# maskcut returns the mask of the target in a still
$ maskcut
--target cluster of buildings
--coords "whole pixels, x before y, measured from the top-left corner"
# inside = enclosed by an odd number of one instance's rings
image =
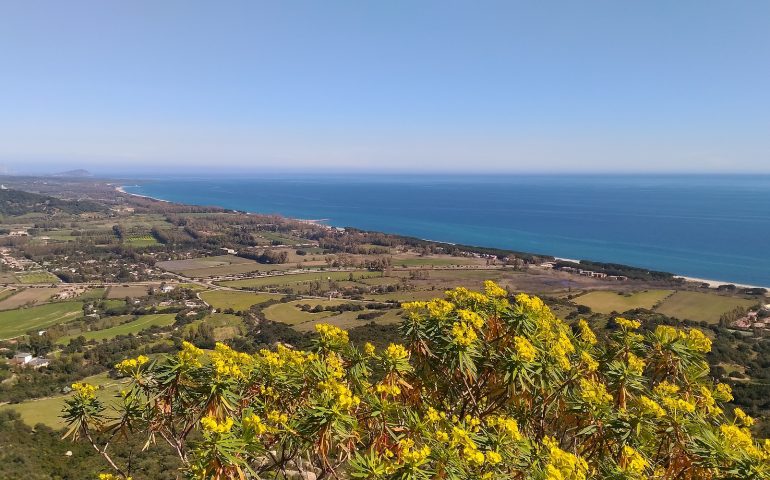
[[[740,318],[732,323],[732,326],[739,329],[766,329],[770,328],[770,304],[766,304],[759,311],[749,311],[744,317]]]
[[[610,275],[606,273],[587,270],[569,266],[557,267],[556,262],[543,262],[540,266],[547,269],[556,269],[565,272],[579,275],[594,278],[618,281],[624,281],[628,280],[628,276],[616,275]]]
[[[23,352],[19,352],[14,355],[14,357],[10,360],[10,364],[26,368],[33,368],[35,369],[48,366],[51,362],[46,358],[33,356],[31,353]]]

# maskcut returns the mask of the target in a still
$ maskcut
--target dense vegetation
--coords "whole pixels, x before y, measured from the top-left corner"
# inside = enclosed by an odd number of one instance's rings
[[[96,397],[94,387],[79,382],[65,412],[71,438],[92,444],[112,470],[103,478],[124,478],[139,473],[111,453],[123,433],[141,432],[176,454],[188,478],[281,478],[301,471],[336,478],[402,479],[439,478],[585,479],[590,478],[642,479],[770,478],[770,443],[756,444],[749,430],[754,420],[739,409],[726,413],[722,405],[733,398],[728,385],[711,382],[705,356],[713,342],[698,329],[680,330],[663,324],[647,334],[639,333],[640,322],[616,317],[607,340],[600,342],[584,320],[571,327],[555,317],[542,300],[520,293],[511,304],[506,291],[489,281],[483,294],[460,288],[447,292],[447,298],[407,304],[408,316],[400,327],[406,345],[392,344],[381,350],[369,344],[354,346],[347,331],[322,323],[308,352],[281,345],[252,354],[241,353],[221,343],[207,353],[186,342],[178,353],[152,360],[144,355],[122,361],[115,368],[133,381],[110,409]]]

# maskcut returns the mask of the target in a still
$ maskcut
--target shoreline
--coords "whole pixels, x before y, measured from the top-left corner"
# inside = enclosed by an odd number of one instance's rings
[[[703,284],[708,284],[710,288],[716,288],[721,285],[734,285],[738,288],[762,288],[770,290],[770,285],[765,286],[745,284],[728,281],[712,279],[706,279],[684,275],[680,275],[672,272],[666,272],[672,274],[675,280],[679,279],[687,282]],[[114,185],[117,192],[124,194],[167,203],[177,203],[166,200],[150,196],[127,192],[123,185]],[[289,217],[284,217],[292,220],[334,228],[333,226],[323,223],[324,218],[320,220],[306,219],[301,219]],[[449,242],[439,241],[422,238],[420,240],[450,245],[456,245],[455,243]],[[572,259],[561,257],[553,256],[554,259],[559,260],[569,261],[580,264],[580,260]],[[482,248],[493,248],[487,247],[479,246]],[[253,212],[245,212],[248,214]],[[627,265],[632,267],[634,265]]]

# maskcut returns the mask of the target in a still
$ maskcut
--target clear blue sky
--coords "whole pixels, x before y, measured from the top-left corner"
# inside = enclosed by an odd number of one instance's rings
[[[98,171],[172,169],[182,165],[195,169],[322,169],[551,172],[582,171],[770,172],[770,1],[683,1],[398,1],[102,1],[4,1],[0,7],[0,163],[16,172],[81,167]]]

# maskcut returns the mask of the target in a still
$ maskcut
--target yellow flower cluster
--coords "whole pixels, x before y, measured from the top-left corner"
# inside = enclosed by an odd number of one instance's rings
[[[487,304],[488,298],[483,294],[469,290],[463,287],[458,287],[451,290],[447,290],[445,293],[449,302],[443,302],[449,305],[454,304],[462,308],[475,308]],[[445,315],[447,315],[453,310],[444,304],[444,308],[447,309]],[[431,316],[438,317],[435,314]]]
[[[736,452],[746,452],[750,457],[760,458],[764,458],[768,457],[767,453],[760,450],[755,445],[750,432],[747,428],[742,428],[736,425],[725,424],[720,426],[721,440],[726,450]]]
[[[654,334],[664,343],[671,343],[680,340],[696,351],[704,353],[710,352],[712,347],[712,342],[700,329],[692,329],[687,332],[682,331],[670,326],[657,326]]]
[[[316,324],[315,327],[316,332],[320,335],[322,341],[328,346],[338,346],[347,344],[349,340],[349,336],[347,331],[333,325],[327,324]]]
[[[251,414],[243,418],[242,423],[244,428],[252,431],[257,435],[262,435],[268,431],[268,426],[263,422],[259,416],[255,414]]]
[[[572,454],[561,449],[555,439],[551,437],[544,437],[542,444],[549,453],[549,459],[546,465],[546,478],[556,480],[584,480],[587,478],[588,466],[587,462],[579,456]]]
[[[621,317],[619,317],[614,320],[621,328],[628,330],[634,330],[638,329],[641,325],[640,321],[626,319]]]
[[[628,367],[631,372],[636,375],[642,375],[646,364],[644,360],[632,353],[629,353],[627,359]]]
[[[470,310],[462,309],[457,311],[457,313],[461,320],[472,325],[477,329],[481,329],[484,325],[484,321],[482,317],[477,313]]]
[[[397,385],[377,384],[376,389],[377,393],[382,394],[386,396],[396,396],[400,395],[401,391],[400,387]]]
[[[331,400],[332,407],[339,411],[349,411],[356,407],[361,403],[361,399],[356,395],[354,395],[347,385],[331,378],[329,381],[325,381],[319,382],[318,386],[321,390],[322,394]]]
[[[78,382],[71,385],[72,390],[83,399],[94,399],[97,388],[96,386],[86,383]]]
[[[182,348],[177,354],[178,360],[182,365],[195,368],[202,367],[199,358],[203,355],[203,351],[195,346],[191,343],[183,340],[182,344]]]
[[[518,423],[515,419],[507,416],[494,416],[489,419],[487,423],[491,426],[497,427],[501,433],[505,435],[514,441],[519,441],[523,439],[523,437],[519,430]]]
[[[582,341],[592,345],[596,344],[598,340],[596,336],[588,324],[586,320],[582,319],[578,321],[578,328],[579,336]]]
[[[415,442],[411,439],[404,439],[399,441],[400,457],[404,463],[414,467],[424,464],[431,453],[431,450],[427,445],[420,448],[415,448]]]
[[[212,433],[220,434],[224,434],[230,432],[234,423],[232,418],[229,417],[222,421],[218,421],[217,418],[211,415],[206,415],[208,416],[203,417],[200,422],[205,432]]]
[[[640,453],[633,448],[627,445],[623,446],[623,455],[624,471],[625,471],[634,475],[639,475],[643,474],[648,465],[648,463]]]
[[[639,402],[641,410],[644,414],[650,415],[654,417],[661,417],[665,416],[665,410],[654,400],[646,396],[639,397]]]
[[[718,400],[724,402],[729,402],[733,400],[732,389],[728,384],[720,383],[716,385],[714,392],[714,397]]]
[[[700,396],[699,403],[702,409],[709,415],[713,417],[722,414],[723,410],[717,406],[716,401],[710,389],[704,386],[700,387]]]
[[[385,358],[393,362],[397,362],[402,361],[408,359],[409,354],[404,346],[399,344],[390,343],[385,352]]]
[[[451,334],[453,338],[453,343],[461,347],[466,348],[473,344],[478,338],[477,334],[471,326],[464,322],[456,322],[452,325]]]
[[[366,342],[363,348],[364,354],[367,356],[374,356],[376,352],[376,349],[374,345],[368,342]]]
[[[493,281],[489,280],[484,282],[484,288],[486,295],[490,297],[503,298],[507,297],[508,293],[505,289],[501,287]]]
[[[660,397],[660,400],[663,405],[672,415],[676,415],[678,412],[693,413],[695,410],[695,404],[677,395],[680,391],[679,387],[666,381],[663,381],[654,388],[653,392]]]
[[[117,475],[110,473],[102,473],[98,476],[99,480],[132,480],[132,477],[121,477]]]
[[[734,410],[734,415],[736,423],[738,423],[745,427],[749,427],[753,426],[755,422],[753,418],[749,416],[740,408],[736,407]]]
[[[267,420],[272,423],[276,425],[285,425],[288,421],[288,415],[277,410],[271,410],[267,416]]]
[[[581,362],[585,368],[589,372],[595,372],[599,366],[599,362],[592,357],[591,354],[586,351],[582,351],[580,356]]]
[[[237,352],[225,344],[216,342],[214,351],[210,356],[215,373],[218,379],[226,379],[230,378],[239,379],[245,376],[242,367],[252,364],[252,357],[246,354]]]
[[[580,380],[579,387],[580,389],[579,394],[582,400],[593,407],[598,407],[608,405],[612,400],[612,395],[609,394],[604,384],[594,380],[584,378]]]
[[[562,369],[567,370],[571,367],[569,357],[570,354],[574,353],[575,349],[571,341],[564,331],[560,331],[558,339],[551,347],[551,353],[553,357]]]
[[[269,367],[281,369],[287,367],[291,367],[301,369],[309,362],[314,360],[318,357],[314,353],[301,351],[289,348],[284,345],[279,343],[274,351],[264,349],[260,350],[256,358],[260,362]]]
[[[120,373],[125,375],[130,374],[136,372],[138,368],[145,364],[149,361],[149,358],[143,355],[139,355],[137,358],[124,360],[115,365],[115,369],[119,371]]]
[[[524,337],[520,336],[514,336],[514,348],[518,357],[521,361],[527,362],[531,362],[535,360],[537,351],[530,341]]]

